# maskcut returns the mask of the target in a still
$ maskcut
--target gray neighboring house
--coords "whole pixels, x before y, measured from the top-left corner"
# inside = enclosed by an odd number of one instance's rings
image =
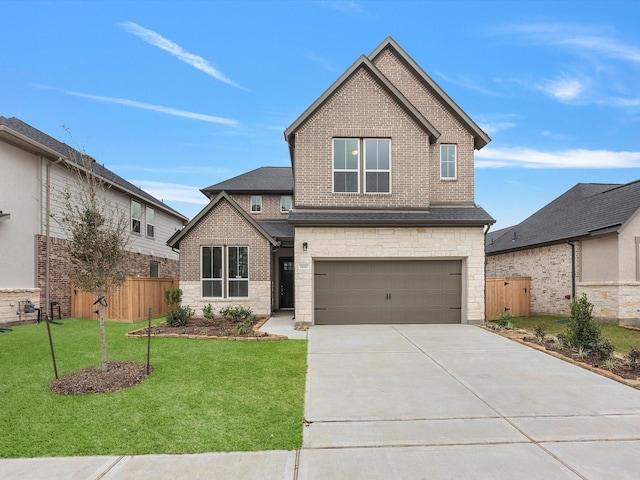
[[[45,311],[49,311],[50,301],[60,304],[62,316],[70,316],[72,289],[65,267],[65,233],[50,216],[60,212],[64,206],[62,193],[67,186],[73,188],[76,180],[73,170],[82,157],[80,152],[18,119],[0,116],[0,323],[35,319],[35,313],[17,316],[18,307],[27,299]],[[130,275],[138,277],[178,277],[178,254],[166,245],[166,240],[187,222],[187,218],[159,200],[95,162],[95,170],[110,186],[108,196],[125,211],[131,214],[131,240],[128,253]]]
[[[638,325],[640,314],[640,180],[626,184],[578,184],[519,224],[508,228],[488,233],[486,237],[487,278],[531,276],[531,309],[534,314],[568,315],[571,298],[586,293],[594,307],[594,316],[607,321]]]
[[[481,323],[484,319],[484,229],[495,221],[474,200],[474,151],[482,148],[491,140],[477,125],[390,36],[369,55],[360,57],[284,131],[292,166],[282,171],[267,166],[202,190],[212,201],[179,233],[167,243],[180,251],[180,280],[184,303],[192,306],[242,304],[263,315],[273,310],[294,307],[296,320],[312,324],[395,323]]]

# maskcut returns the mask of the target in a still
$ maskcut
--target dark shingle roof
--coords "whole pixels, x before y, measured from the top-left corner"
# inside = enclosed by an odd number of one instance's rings
[[[265,220],[256,222],[270,235],[278,240],[293,240],[294,236],[294,227],[285,220],[272,220],[274,221]]]
[[[398,226],[482,226],[495,223],[495,221],[485,210],[478,206],[443,207],[434,206],[427,210],[334,210],[294,209],[289,212],[289,222],[295,225],[332,225],[355,226],[377,226],[381,225]]]
[[[61,142],[15,117],[7,118],[0,115],[0,124],[59,154],[62,157],[79,165],[82,163],[83,154],[66,144]],[[109,182],[121,187],[138,197],[155,206],[160,207],[164,210],[187,221],[186,217],[138,187],[104,167],[104,166],[96,162],[94,172]]]
[[[640,207],[640,180],[623,185],[615,184],[578,184],[519,224],[487,235],[487,255],[547,244],[558,243],[577,238],[615,232],[618,232]]]
[[[294,187],[293,173],[291,167],[261,167],[256,169],[202,189],[200,191],[211,199],[223,190],[231,194],[265,194],[269,193],[274,194],[292,194]]]

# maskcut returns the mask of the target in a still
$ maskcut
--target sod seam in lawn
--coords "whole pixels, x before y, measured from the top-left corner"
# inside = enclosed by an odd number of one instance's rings
[[[165,453],[169,454],[226,451],[287,450],[301,448],[306,365],[307,342],[299,340],[260,342],[246,342],[165,338],[152,338],[151,359],[154,371],[142,384],[116,393],[68,397],[55,395],[48,388],[54,376],[45,323],[13,327],[13,332],[0,335],[0,397],[2,401],[0,420],[0,458],[22,457],[112,455]],[[64,319],[61,325],[51,325],[60,376],[84,367],[100,365],[99,333],[97,321]],[[110,361],[146,362],[146,338],[125,338],[124,334],[145,324],[107,323],[108,356]]]

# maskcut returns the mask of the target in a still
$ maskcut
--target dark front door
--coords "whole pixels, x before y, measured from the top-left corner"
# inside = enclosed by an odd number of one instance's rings
[[[294,308],[294,262],[292,257],[281,257],[280,262],[280,308]]]

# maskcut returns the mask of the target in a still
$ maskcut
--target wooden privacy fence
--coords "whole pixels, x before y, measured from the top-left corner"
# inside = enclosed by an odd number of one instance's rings
[[[487,320],[492,320],[496,319],[498,314],[507,312],[511,313],[514,317],[528,316],[530,313],[530,297],[531,277],[507,277],[505,278],[490,278],[486,279],[486,290],[485,315]]]
[[[105,319],[123,322],[133,322],[148,318],[149,307],[153,317],[163,316],[168,312],[164,300],[164,290],[178,286],[178,278],[159,278],[127,277],[126,281],[115,294],[107,299],[107,307],[105,311]],[[71,316],[75,318],[90,319],[97,319],[98,315],[94,312],[100,307],[94,304],[97,298],[95,294],[83,292],[72,286]]]

